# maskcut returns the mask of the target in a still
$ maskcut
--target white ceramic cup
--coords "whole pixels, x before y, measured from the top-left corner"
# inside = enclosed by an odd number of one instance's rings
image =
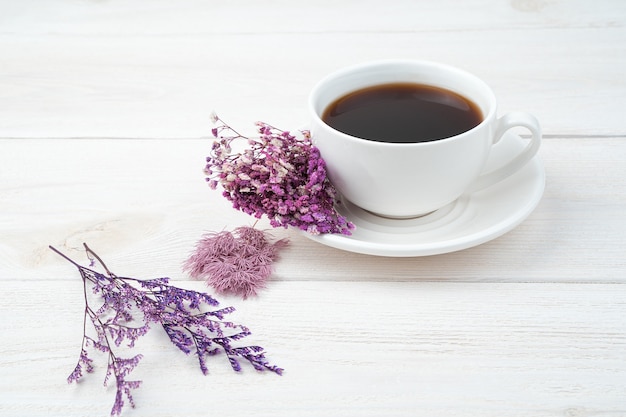
[[[473,192],[497,183],[521,169],[538,151],[541,141],[541,129],[536,117],[524,112],[512,112],[497,118],[496,98],[488,85],[474,75],[453,67],[437,63],[407,60],[392,60],[367,63],[339,70],[322,79],[313,89],[309,96],[310,128],[312,140],[326,162],[329,179],[346,200],[366,210],[385,217],[400,218],[416,217],[430,213],[454,201],[466,192]],[[428,142],[394,143],[367,140],[345,134],[327,125],[321,118],[325,109],[337,99],[362,88],[397,82],[411,82],[439,87],[458,93],[475,103],[482,112],[483,120],[478,126],[452,137]],[[492,146],[499,141],[508,130],[519,126],[528,129],[532,135],[528,144],[515,159],[492,172],[483,172]]]

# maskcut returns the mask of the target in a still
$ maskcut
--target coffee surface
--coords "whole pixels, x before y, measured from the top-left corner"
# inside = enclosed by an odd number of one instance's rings
[[[477,105],[468,99],[454,92],[437,87],[412,83],[391,83],[365,88],[348,94],[336,100],[327,107],[321,117],[324,122],[335,129],[352,136],[373,141],[399,143],[425,142],[448,138],[469,130],[481,123],[483,115]]]

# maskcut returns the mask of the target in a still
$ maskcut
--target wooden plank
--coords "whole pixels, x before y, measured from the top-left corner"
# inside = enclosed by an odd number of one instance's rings
[[[245,366],[241,374],[232,373],[224,357],[218,355],[209,361],[210,375],[202,376],[193,356],[187,357],[170,344],[164,334],[156,328],[135,348],[145,356],[133,376],[144,381],[134,396],[138,408],[123,415],[143,416],[200,415],[259,416],[377,416],[381,415],[408,416],[456,415],[489,417],[498,416],[623,415],[626,411],[626,329],[623,317],[626,300],[623,285],[549,284],[334,282],[275,282],[258,298],[245,301],[226,298],[222,304],[238,308],[230,319],[249,326],[253,333],[245,342],[261,344],[268,352],[268,358],[286,369],[284,376],[257,373]],[[114,390],[101,388],[104,371],[103,356],[93,355],[97,370],[75,386],[68,386],[64,380],[76,363],[82,329],[81,283],[76,273],[67,273],[64,281],[4,281],[0,299],[0,331],[12,337],[0,339],[0,367],[4,372],[0,384],[0,411],[4,416],[23,415],[40,416],[52,413],[82,417],[107,415],[113,402]],[[184,283],[185,287],[203,290],[202,283]]]
[[[3,16],[2,26],[5,33],[63,36],[114,35],[127,37],[152,35],[167,36],[180,36],[213,33],[231,34],[252,33],[349,33],[422,32],[450,30],[485,30],[486,25],[494,29],[514,30],[540,28],[565,29],[587,27],[614,27],[624,23],[626,8],[622,1],[602,0],[592,4],[583,0],[570,0],[566,2],[555,2],[536,0],[513,0],[509,2],[494,0],[440,0],[435,7],[427,1],[394,0],[382,3],[374,0],[346,1],[319,0],[308,2],[277,1],[261,3],[251,0],[218,3],[199,0],[189,0],[183,5],[167,0],[136,0],[132,2],[112,3],[75,2],[71,0],[60,0],[53,4],[33,0],[2,4]]]
[[[233,210],[221,195],[208,189],[201,173],[210,140],[12,139],[0,141],[3,151],[0,155],[0,280],[57,278],[63,267],[46,246],[53,244],[82,256],[82,242],[87,242],[115,264],[141,274],[147,265],[153,265],[160,274],[182,278],[181,265],[203,233],[253,224],[253,218]],[[280,229],[272,231],[276,237],[290,237],[292,242],[276,265],[275,280],[370,280],[379,281],[408,280],[516,282],[625,282],[626,224],[622,219],[626,202],[626,165],[626,142],[625,138],[602,139],[545,139],[540,155],[546,167],[547,187],[541,204],[521,226],[496,240],[465,251],[432,257],[399,259],[365,256],[332,249],[309,240],[297,232]],[[259,227],[269,227],[265,220]]]
[[[305,5],[287,2],[268,7],[251,2],[216,6],[205,2],[194,2],[183,8],[168,2],[135,2],[128,4],[67,2],[62,5],[30,7],[28,1],[2,5],[5,15],[0,34],[0,137],[202,137],[210,133],[208,114],[214,109],[235,125],[248,125],[259,119],[291,129],[307,125],[306,99],[309,91],[320,78],[339,67],[370,60],[392,58],[425,59],[450,63],[476,73],[495,89],[502,111],[527,110],[539,116],[547,134],[624,135],[623,119],[614,116],[615,110],[626,106],[621,87],[626,66],[626,13],[623,3],[605,1],[606,7],[583,1],[560,3],[519,0],[508,4],[497,1],[450,2],[451,6],[432,7],[428,2],[398,2],[389,10],[390,4],[339,3],[334,14],[315,2]],[[392,14],[393,18],[381,18],[381,8]],[[344,18],[359,11],[347,27]]]

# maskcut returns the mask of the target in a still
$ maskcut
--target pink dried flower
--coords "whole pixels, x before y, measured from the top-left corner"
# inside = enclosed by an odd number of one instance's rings
[[[216,189],[218,185],[222,185],[224,197],[231,201],[234,208],[259,218],[266,214],[273,227],[284,227],[293,226],[313,234],[336,233],[350,235],[354,225],[336,211],[334,205],[337,192],[326,176],[326,165],[317,148],[312,145],[308,130],[300,131],[298,137],[262,122],[256,123],[260,136],[256,138],[249,138],[240,134],[221,120],[214,114],[211,119],[217,122],[217,126],[211,130],[217,140],[213,144],[210,156],[206,158],[205,175],[210,188]],[[248,146],[244,151],[234,153],[232,144],[236,140],[243,140]]]
[[[266,233],[251,227],[237,227],[233,233],[227,231],[205,234],[198,243],[194,251],[185,263],[183,268],[195,279],[205,279],[208,285],[212,287],[219,293],[231,293],[246,298],[257,294],[259,290],[263,288],[272,272],[272,263],[277,259],[279,250],[288,244],[287,239],[281,239],[274,243],[270,242]]]

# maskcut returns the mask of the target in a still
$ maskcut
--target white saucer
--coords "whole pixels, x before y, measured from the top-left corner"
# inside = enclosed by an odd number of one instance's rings
[[[542,196],[545,185],[545,175],[543,164],[536,156],[521,170],[497,184],[479,191],[461,196],[458,200],[426,216],[410,219],[391,219],[377,216],[341,199],[337,208],[340,213],[355,224],[356,228],[351,236],[336,234],[314,235],[303,233],[308,237],[327,246],[358,253],[381,256],[400,257],[424,256],[447,253],[470,248],[499,237],[519,225],[537,206]],[[486,171],[494,169],[512,159],[525,145],[526,141],[512,133],[508,133],[492,150],[487,166]]]

